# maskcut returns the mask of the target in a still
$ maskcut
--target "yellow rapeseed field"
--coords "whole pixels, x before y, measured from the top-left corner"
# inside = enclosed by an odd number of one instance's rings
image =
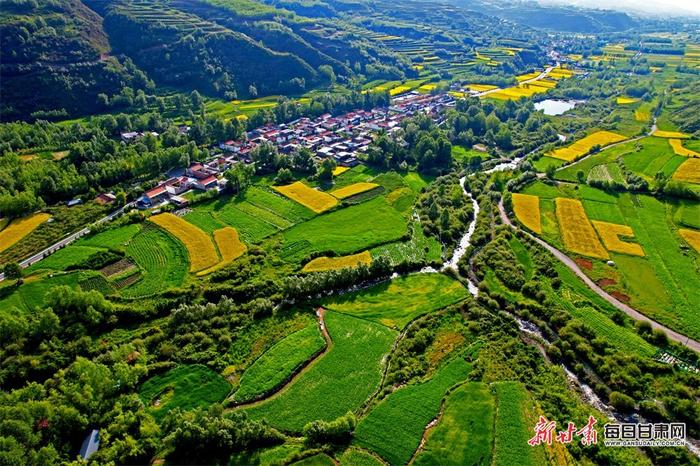
[[[246,252],[247,247],[239,238],[237,230],[232,227],[227,227],[213,231],[214,238],[222,259],[220,262],[213,266],[197,273],[198,276],[203,276],[231,263]]]
[[[689,158],[682,163],[673,174],[672,178],[676,180],[681,181],[692,183],[700,183],[700,158],[693,157]]]
[[[26,217],[15,219],[5,228],[0,233],[0,252],[1,252],[11,247],[34,230],[41,224],[50,218],[50,215],[45,213],[39,213],[26,216]]]
[[[523,225],[535,233],[541,233],[541,224],[539,202],[539,197],[537,196],[515,193],[512,196],[513,209],[516,216]]]
[[[609,255],[601,243],[586,214],[582,204],[579,200],[564,198],[555,198],[556,210],[556,214],[565,247],[569,250],[576,253],[591,257],[603,259],[608,259]]]
[[[690,138],[690,135],[685,133],[680,132],[668,131],[657,130],[651,135],[658,137],[664,138],[685,139]]]
[[[695,230],[683,229],[679,229],[679,233],[685,241],[689,244],[700,254],[700,231]]]
[[[478,92],[482,92],[492,90],[497,88],[498,87],[493,85],[479,84],[467,84],[467,86],[466,87],[470,89]]]
[[[533,79],[540,75],[541,73],[540,71],[536,71],[534,72],[533,72],[517,76],[516,75],[516,79],[519,83],[520,82],[527,80]]]
[[[620,239],[620,236],[630,238],[634,237],[634,232],[630,226],[598,221],[592,221],[594,226],[608,251],[638,256],[644,256],[645,254],[642,248],[639,244],[624,241]]]
[[[556,149],[549,154],[552,157],[571,162],[587,154],[593,146],[598,145],[602,147],[617,142],[623,141],[627,137],[608,131],[598,131],[587,136],[575,142],[571,145],[563,148]]]
[[[196,272],[214,266],[220,261],[215,247],[209,235],[194,225],[177,216],[170,213],[164,213],[150,217],[149,220],[163,228],[173,235],[184,244],[188,252],[190,260],[190,272]]]
[[[358,182],[330,192],[330,194],[339,199],[342,199],[365,192],[373,189],[379,186],[379,185],[375,183],[365,182]]]
[[[370,252],[368,250],[357,254],[339,257],[318,257],[309,262],[303,267],[302,271],[307,272],[315,272],[332,270],[355,267],[360,264],[370,265],[372,260]]]
[[[342,166],[338,166],[332,171],[333,176],[337,176],[349,170],[349,167]]]
[[[301,182],[297,181],[289,185],[272,188],[287,197],[312,210],[317,213],[320,213],[330,209],[337,204],[336,198],[326,193],[309,187]]]
[[[669,143],[673,149],[674,153],[678,155],[689,157],[700,157],[700,153],[694,151],[690,149],[683,147],[681,139],[674,139],[670,138],[672,139],[668,139]]]
[[[635,103],[639,101],[640,100],[636,98],[632,98],[624,96],[621,96],[617,97],[616,102],[619,105],[625,105]]]

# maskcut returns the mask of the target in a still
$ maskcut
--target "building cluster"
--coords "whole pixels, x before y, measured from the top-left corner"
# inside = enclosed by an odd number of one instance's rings
[[[144,193],[137,203],[140,208],[148,208],[169,201],[177,207],[187,206],[187,199],[182,195],[192,189],[206,191],[214,189],[221,191],[225,184],[220,175],[236,163],[252,163],[252,151],[258,144],[269,143],[274,144],[280,153],[289,154],[300,148],[306,148],[312,151],[317,161],[332,157],[338,165],[351,167],[360,163],[360,154],[366,152],[376,134],[382,130],[391,136],[400,130],[401,121],[420,114],[428,115],[440,124],[445,117],[445,108],[455,105],[455,99],[447,94],[427,95],[412,92],[394,98],[389,107],[353,111],[337,116],[325,114],[313,119],[304,117],[287,123],[265,125],[250,131],[240,140],[222,142],[216,146],[223,152],[202,163],[193,163],[182,173],[175,175]]]

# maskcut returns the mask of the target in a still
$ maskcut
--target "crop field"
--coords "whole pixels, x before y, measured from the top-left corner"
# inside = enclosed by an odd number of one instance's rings
[[[74,244],[82,246],[90,246],[100,248],[114,249],[123,251],[129,242],[141,229],[140,224],[131,224],[115,228],[111,228],[93,235],[85,236]]]
[[[154,215],[148,220],[160,226],[173,235],[185,245],[190,259],[190,271],[195,272],[214,266],[219,262],[219,256],[211,239],[206,233],[199,228],[181,218],[169,213]]]
[[[325,320],[333,345],[328,353],[319,359],[299,378],[291,385],[283,389],[278,395],[245,411],[254,419],[266,419],[271,425],[284,430],[298,432],[310,421],[318,419],[329,421],[358,408],[376,388],[381,379],[381,361],[398,333],[383,326],[350,316],[330,311],[326,313]]]
[[[361,264],[370,265],[372,260],[372,257],[369,251],[364,251],[360,253],[346,256],[336,257],[328,257],[324,256],[316,258],[307,263],[303,268],[302,271],[307,272],[315,272],[342,269],[343,268],[352,268]]]
[[[238,390],[234,393],[234,400],[238,402],[248,401],[271,391],[282,384],[302,365],[325,347],[325,341],[319,332],[318,325],[314,322],[306,327],[286,337],[277,343],[264,353],[243,373]]]
[[[683,162],[673,174],[672,178],[675,180],[691,183],[700,183],[700,158],[689,158]]]
[[[530,230],[538,234],[542,232],[540,216],[539,197],[524,194],[514,193],[512,196],[513,209],[516,216],[521,223]]]
[[[105,249],[88,246],[82,246],[74,244],[59,250],[27,268],[27,273],[32,273],[38,270],[47,270],[64,271],[69,267],[79,263],[87,259],[93,254]]]
[[[593,220],[592,223],[599,235],[605,247],[608,251],[637,256],[645,256],[644,252],[642,248],[639,244],[621,240],[620,237],[630,238],[634,238],[634,232],[629,226]]]
[[[656,130],[653,134],[653,136],[661,138],[682,139],[686,139],[690,138],[690,135],[685,133],[674,131]]]
[[[235,228],[229,227],[224,227],[213,232],[215,242],[222,260],[213,266],[198,273],[198,275],[204,275],[231,263],[244,254],[247,250],[247,246],[239,239],[239,235]]]
[[[378,459],[378,458],[366,451],[358,448],[351,447],[347,449],[339,459],[340,466],[382,466],[384,463]]]
[[[683,143],[680,139],[676,139],[670,138],[668,141],[673,150],[675,154],[688,157],[700,157],[700,153],[690,149],[683,147]]]
[[[696,229],[700,229],[700,203],[685,202],[679,206],[674,216],[674,221],[679,225],[689,227]]]
[[[417,466],[431,466],[439,464],[469,465],[484,464],[491,464],[494,431],[495,400],[487,384],[476,382],[469,382],[455,389],[446,399],[442,417],[430,433],[422,451],[416,458],[413,464]]]
[[[395,209],[387,204],[383,197],[377,197],[369,201],[332,212],[328,214],[316,217],[304,223],[295,226],[283,232],[284,242],[281,251],[281,256],[288,261],[300,262],[314,253],[333,252],[337,255],[345,255],[368,249],[374,246],[398,240],[406,235],[407,227],[406,219]]]
[[[442,253],[442,245],[437,239],[431,236],[427,238],[419,221],[412,224],[412,232],[410,241],[394,242],[373,248],[370,252],[373,258],[384,257],[388,258],[393,267],[405,262],[417,263],[425,261],[429,263],[435,261],[440,261]]]
[[[608,259],[609,255],[602,245],[589,221],[583,206],[580,201],[566,198],[558,198],[555,200],[556,206],[556,214],[564,244],[568,250],[580,254],[591,257],[603,259]]]
[[[329,299],[323,302],[324,307],[335,311],[369,320],[390,327],[401,329],[409,322],[418,316],[440,309],[465,299],[468,293],[465,287],[457,281],[442,274],[436,273],[428,273],[410,275],[379,284],[372,287]]]
[[[633,104],[639,101],[639,99],[624,96],[620,96],[616,98],[616,103],[619,105],[624,105]]]
[[[679,233],[683,239],[699,253],[700,253],[700,231],[685,229],[679,229]]]
[[[338,166],[332,171],[333,176],[337,176],[342,174],[350,169],[349,167],[342,166]]]
[[[268,189],[257,186],[252,186],[247,189],[243,195],[243,199],[247,202],[261,208],[266,209],[280,217],[285,219],[292,223],[297,223],[302,221],[311,219],[315,215],[313,211],[279,194]]]
[[[595,146],[606,146],[613,143],[623,141],[627,137],[608,131],[598,131],[583,138],[575,142],[571,145],[563,148],[556,149],[548,155],[555,158],[570,162],[575,160],[587,154]]]
[[[378,187],[379,185],[375,183],[365,182],[361,182],[359,183],[355,183],[336,190],[330,192],[331,195],[339,199],[343,199],[362,193],[372,190]]]
[[[229,383],[217,373],[202,365],[183,365],[174,368],[163,374],[156,375],[143,383],[139,391],[140,398],[157,420],[162,419],[166,412],[176,408],[187,410],[202,407],[206,408],[212,404],[223,401],[229,393],[231,388]]]
[[[142,271],[142,279],[122,291],[123,296],[132,297],[147,296],[182,284],[187,274],[189,263],[187,252],[180,242],[166,232],[154,227],[146,228],[133,239],[126,248],[127,255],[132,258],[138,264]]]
[[[533,424],[526,414],[526,407],[531,401],[525,389],[519,382],[501,382],[493,384],[497,402],[495,424],[495,439],[493,453],[494,458],[492,464],[498,466],[510,466],[516,464],[525,466],[532,465],[545,464],[544,457],[544,446],[530,447],[527,442],[531,436]]]
[[[329,194],[312,188],[299,181],[283,186],[278,186],[273,188],[282,194],[317,213],[323,212],[332,208],[337,204],[337,200]]]
[[[8,249],[35,230],[38,226],[46,221],[50,218],[50,215],[45,213],[40,213],[36,214],[32,214],[25,217],[13,219],[4,229],[0,230],[0,252]]]
[[[697,222],[695,212],[689,205],[675,205],[653,197],[626,193],[613,196],[584,185],[579,185],[577,191],[564,183],[556,187],[534,182],[523,190],[527,193],[540,196],[540,204],[542,211],[542,237],[555,246],[562,248],[562,235],[555,210],[555,199],[562,197],[581,200],[587,217],[592,220],[630,226],[634,233],[636,241],[645,253],[644,258],[625,254],[611,253],[615,266],[617,284],[614,289],[622,293],[621,298],[628,300],[629,305],[675,330],[693,337],[700,337],[700,321],[697,311],[700,307],[700,296],[697,292],[698,281],[694,263],[696,257],[679,247],[683,240],[679,235],[677,222],[683,218],[683,211],[687,210],[688,222]],[[595,280],[608,276],[612,271],[602,264],[589,273]]]
[[[448,362],[428,381],[403,387],[390,394],[371,410],[369,414],[359,422],[355,431],[355,440],[358,445],[374,451],[391,464],[406,464],[419,444],[426,426],[439,412],[440,404],[448,389],[465,380],[471,370],[471,366],[463,359],[459,357]]]
[[[212,202],[199,205],[191,212],[187,213],[183,218],[204,231],[211,234],[216,230],[228,225],[235,228],[247,243],[256,243],[281,230],[278,226],[264,219],[246,212],[246,208],[240,210],[239,206],[248,202],[234,202],[229,198],[222,198]],[[280,222],[284,221],[283,217],[278,217]],[[268,215],[274,215],[271,211]]]

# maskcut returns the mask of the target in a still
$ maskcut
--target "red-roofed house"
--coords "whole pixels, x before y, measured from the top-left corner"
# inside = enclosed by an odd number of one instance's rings
[[[199,179],[194,183],[194,187],[199,189],[204,190],[214,189],[218,187],[218,180],[215,176],[211,175],[206,178]]]

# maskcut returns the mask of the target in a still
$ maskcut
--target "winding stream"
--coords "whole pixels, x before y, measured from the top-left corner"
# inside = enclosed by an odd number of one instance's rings
[[[470,239],[474,232],[476,227],[476,222],[480,209],[478,204],[471,194],[465,187],[466,176],[460,178],[460,184],[464,193],[471,201],[473,206],[474,212],[473,218],[469,225],[467,230],[462,237],[451,258],[443,266],[442,270],[451,269],[457,272],[457,265],[459,261],[464,255],[470,243]],[[469,292],[476,297],[478,294],[478,286],[467,278],[468,288]]]

